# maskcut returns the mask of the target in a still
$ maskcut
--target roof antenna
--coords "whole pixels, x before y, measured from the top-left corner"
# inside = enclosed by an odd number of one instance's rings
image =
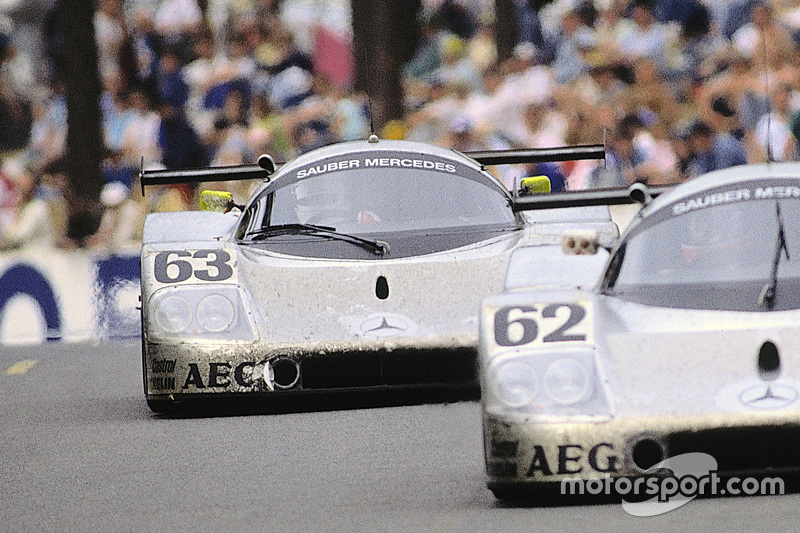
[[[371,96],[373,89],[371,73],[367,72],[366,76],[367,90],[367,110],[370,128],[369,142],[376,142],[379,141],[375,132],[373,106]],[[365,60],[363,64],[367,65],[367,69],[369,72],[369,52],[368,47],[364,47],[364,56]]]
[[[764,65],[764,71],[763,69],[765,85],[767,110],[767,132],[765,142],[766,162],[769,163],[774,162],[774,158],[771,143],[771,118],[772,108],[769,73],[768,70],[768,60],[766,44],[766,38],[762,31],[761,39],[761,43]]]

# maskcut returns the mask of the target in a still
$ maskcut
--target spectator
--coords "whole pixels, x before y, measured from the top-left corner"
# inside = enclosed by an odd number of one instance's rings
[[[470,93],[469,88],[464,85],[455,84],[448,86],[441,83],[433,83],[430,87],[427,101],[418,109],[407,114],[406,123],[408,127],[407,138],[411,140],[434,143],[444,135],[451,121],[462,113]]]
[[[251,108],[250,121],[248,128],[248,138],[253,151],[258,154],[266,153],[271,155],[277,160],[285,161],[291,159],[294,153],[290,138],[290,128],[285,114],[276,111],[270,104],[268,96],[263,93],[254,96]]]
[[[47,168],[63,157],[66,147],[67,123],[67,107],[63,84],[57,81],[53,86],[52,91],[42,95],[35,100],[33,110],[33,121],[27,146],[25,150],[26,158],[30,163],[35,173],[43,172]]]
[[[104,209],[99,228],[96,233],[87,238],[87,246],[93,249],[108,251],[113,253],[138,250],[141,240],[141,235],[145,214],[142,205],[131,197],[131,191],[124,183],[113,181],[106,184],[101,192],[100,199]]]
[[[167,48],[162,54],[158,62],[158,66],[156,76],[157,98],[156,102],[160,105],[165,105],[182,111],[188,101],[189,95],[189,88],[184,78],[181,61],[177,52],[171,48]]]
[[[15,188],[13,182],[9,176],[6,169],[0,168],[0,229],[5,227],[16,217],[16,206],[20,203],[19,193]]]
[[[159,154],[161,162],[169,169],[196,168],[205,166],[209,163],[208,150],[186,118],[182,108],[165,105],[159,107],[156,143],[157,150],[153,152]]]
[[[271,64],[263,66],[271,76],[278,77],[283,73],[291,68],[296,67],[310,74],[313,70],[313,62],[309,55],[300,49],[296,44],[291,33],[282,27],[275,28],[274,43],[274,57]]]
[[[776,10],[775,15],[778,21],[788,29],[793,38],[796,42],[800,41],[800,2],[797,0],[788,0],[779,3],[775,7]]]
[[[604,165],[597,165],[588,177],[587,184],[588,188],[611,188],[626,187],[640,180],[635,167],[644,161],[644,155],[638,150],[634,141],[639,123],[635,116],[629,115],[619,121],[614,130],[607,138],[607,152]]]
[[[707,78],[714,74],[728,47],[728,41],[720,32],[718,26],[714,24],[709,8],[697,2],[692,2],[692,7],[686,18],[682,22],[678,45],[678,62],[677,66],[680,83],[685,83],[694,77]]]
[[[553,69],[556,82],[560,84],[569,84],[589,69],[584,57],[584,51],[596,47],[596,37],[594,31],[583,22],[578,11],[573,9],[566,13],[561,22],[561,32],[555,45],[555,55],[551,65]]]
[[[215,131],[208,143],[213,151],[211,166],[240,165],[254,159],[258,155],[250,153],[247,133],[248,124],[243,95],[237,91],[230,91],[227,95],[222,109],[215,123]]]
[[[795,48],[795,43],[792,38],[790,32],[775,19],[773,9],[767,1],[761,1],[753,4],[750,10],[749,21],[735,32],[731,37],[733,45],[737,51],[748,57],[755,59],[763,55],[760,47],[764,47],[767,57],[774,55],[785,57],[791,55]]]
[[[568,123],[566,116],[557,109],[550,100],[546,101],[529,103],[523,110],[524,129],[520,130],[521,136],[511,138],[515,143],[523,147],[532,147],[536,148],[560,146],[564,144]]]
[[[674,86],[666,82],[659,74],[654,61],[648,57],[639,57],[632,63],[634,80],[622,102],[626,113],[637,114],[643,112],[655,113],[659,117],[671,128],[680,118],[681,111],[678,105],[678,94]]]
[[[158,134],[162,117],[155,111],[147,95],[141,90],[137,89],[131,93],[130,98],[133,115],[122,136],[122,155],[124,165],[139,167],[142,159],[147,163],[156,163],[161,162],[162,156],[158,141]]]
[[[19,197],[19,202],[15,208],[13,216],[9,224],[3,228],[0,237],[0,250],[25,249],[47,249],[52,247],[54,243],[54,238],[50,216],[50,208],[46,201],[37,195],[40,178],[29,169],[25,167],[21,161],[12,159],[6,159],[3,166],[4,170],[11,179],[14,187]]]
[[[752,61],[741,53],[734,53],[730,59],[728,65],[721,69],[712,77],[706,80],[697,80],[695,85],[693,103],[702,115],[707,118],[715,101],[721,99],[727,102],[728,106],[738,115],[738,122],[745,131],[751,131],[755,128],[758,118],[767,112],[769,103],[766,95],[762,72],[755,68]]]
[[[751,153],[750,160],[757,161],[793,161],[797,159],[797,140],[792,133],[790,121],[792,113],[791,104],[792,87],[785,83],[781,83],[771,91],[771,110],[760,117],[753,133],[750,149]]]
[[[497,60],[497,49],[494,37],[495,26],[489,22],[490,16],[483,16],[479,21],[479,25],[474,35],[469,39],[466,54],[469,59],[478,69],[482,73],[492,66]]]
[[[440,41],[440,53],[441,65],[429,75],[429,79],[448,85],[464,85],[471,91],[478,91],[482,89],[482,80],[480,71],[466,54],[466,41],[460,37],[452,34],[443,37]]]
[[[100,0],[99,4],[94,16],[95,37],[98,51],[98,69],[102,77],[107,72],[122,72],[120,61],[127,33],[127,26],[124,18],[122,0]]]
[[[170,46],[175,48],[181,56],[182,62],[186,62],[190,56],[192,39],[200,30],[203,21],[202,14],[197,0],[161,0],[154,16],[154,28],[164,46]]]
[[[691,127],[688,133],[689,148],[692,154],[686,172],[688,178],[693,178],[712,171],[748,163],[748,155],[744,144],[729,133],[714,131],[710,125],[702,120],[698,120]]]
[[[370,132],[370,123],[364,95],[348,93],[341,88],[334,86],[334,99],[330,122],[332,130],[336,138],[341,141],[352,141],[366,138]]]
[[[634,24],[630,31],[619,37],[618,44],[621,53],[629,63],[644,56],[653,60],[659,72],[663,75],[669,74],[673,66],[669,63],[673,58],[674,46],[677,35],[673,35],[667,25],[657,21],[653,11],[653,0],[635,0],[632,8],[630,17]]]
[[[641,113],[637,116],[640,126],[634,137],[634,145],[642,155],[642,160],[637,164],[636,169],[638,180],[649,185],[664,185],[675,184],[681,180],[678,155],[675,151],[669,126],[654,113]]]
[[[439,19],[435,18],[427,18],[422,22],[420,43],[417,48],[411,60],[406,63],[403,70],[404,77],[414,80],[420,80],[429,78],[432,73],[441,66],[440,46],[439,41],[446,33]]]
[[[514,0],[514,5],[518,28],[518,41],[522,43],[530,43],[540,49],[544,47],[545,43],[545,33],[542,27],[542,22],[539,15],[540,10],[553,0]]]
[[[597,39],[597,48],[605,53],[609,62],[613,64],[619,63],[623,61],[623,57],[620,48],[620,42],[635,31],[635,23],[629,18],[624,16],[630,0],[611,0],[610,5],[600,13],[595,26],[595,30]]]
[[[584,113],[591,113],[591,108],[595,108],[603,105],[620,106],[622,101],[628,90],[628,86],[620,80],[616,73],[615,68],[604,52],[597,50],[587,57],[589,69],[578,77],[573,84],[573,89],[569,95],[569,99],[578,107],[585,108]]]
[[[157,95],[157,75],[161,45],[160,41],[154,26],[154,9],[142,5],[134,7],[130,19],[130,39],[135,67],[136,84],[154,100]],[[183,57],[180,61],[183,65]]]
[[[130,166],[123,163],[121,151],[109,150],[107,155],[103,161],[101,170],[105,183],[116,182],[121,183],[129,188],[132,187],[134,179],[139,169],[135,167]]]
[[[110,150],[118,151],[122,149],[122,140],[124,132],[136,115],[130,105],[130,91],[124,87],[124,81],[117,70],[105,71],[102,78],[103,84],[103,91],[101,95],[100,106],[102,117],[103,134],[105,146]]]
[[[146,213],[159,212],[175,212],[188,210],[192,208],[194,192],[192,186],[188,184],[181,184],[177,185],[155,185],[147,188],[147,193],[144,199],[144,207]],[[165,170],[164,165],[157,163],[145,164],[145,170]]]
[[[479,151],[489,149],[489,145],[485,141],[483,137],[475,128],[471,119],[464,116],[456,116],[451,122],[445,134],[436,144],[462,152]]]
[[[25,146],[30,130],[32,121],[30,103],[21,92],[14,78],[13,60],[17,54],[17,48],[13,41],[13,24],[9,18],[0,14],[0,150],[6,150],[19,149]]]

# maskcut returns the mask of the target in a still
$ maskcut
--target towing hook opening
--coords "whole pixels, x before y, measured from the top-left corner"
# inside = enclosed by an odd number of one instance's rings
[[[292,359],[287,357],[282,357],[274,360],[269,363],[272,371],[271,376],[275,387],[279,389],[289,389],[296,386],[299,382],[300,376],[300,368],[299,363]]]
[[[660,441],[650,436],[646,436],[636,439],[629,448],[630,458],[635,466],[642,471],[645,472],[666,459],[667,453],[664,444]]]

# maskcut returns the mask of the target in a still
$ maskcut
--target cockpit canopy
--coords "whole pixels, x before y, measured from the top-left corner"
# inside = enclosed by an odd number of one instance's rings
[[[601,288],[602,292],[622,299],[650,305],[677,308],[746,311],[800,309],[800,181],[784,179],[780,180],[745,182],[708,191],[700,195],[675,201],[650,214],[627,234],[612,257]]]
[[[280,177],[261,192],[247,208],[237,231],[237,238],[242,242],[255,241],[267,245],[263,237],[268,229],[297,225],[325,226],[339,233],[379,239],[389,242],[393,239],[412,236],[418,240],[422,234],[432,245],[432,251],[485,239],[487,231],[496,233],[520,228],[519,220],[512,210],[509,193],[487,173],[454,160],[427,154],[372,151],[338,156],[296,167]],[[448,240],[450,245],[437,241],[437,235],[459,236]],[[269,246],[278,246],[280,239],[270,239]],[[303,238],[321,240],[306,233]]]

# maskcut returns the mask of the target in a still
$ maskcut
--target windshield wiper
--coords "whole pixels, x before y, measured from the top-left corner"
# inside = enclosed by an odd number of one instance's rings
[[[270,226],[266,226],[254,231],[248,233],[244,237],[250,237],[254,240],[265,239],[277,235],[323,235],[335,239],[355,244],[378,255],[384,255],[390,253],[390,248],[388,243],[384,241],[368,239],[349,234],[337,232],[334,227],[310,224],[294,223],[296,224],[285,224]]]
[[[790,260],[789,252],[786,242],[784,223],[780,209],[780,204],[776,200],[776,215],[778,226],[778,231],[776,247],[774,255],[770,279],[765,285],[760,293],[758,302],[759,306],[769,309],[773,308],[775,304],[777,284],[778,282],[778,270],[782,252],[786,254],[786,259]]]

